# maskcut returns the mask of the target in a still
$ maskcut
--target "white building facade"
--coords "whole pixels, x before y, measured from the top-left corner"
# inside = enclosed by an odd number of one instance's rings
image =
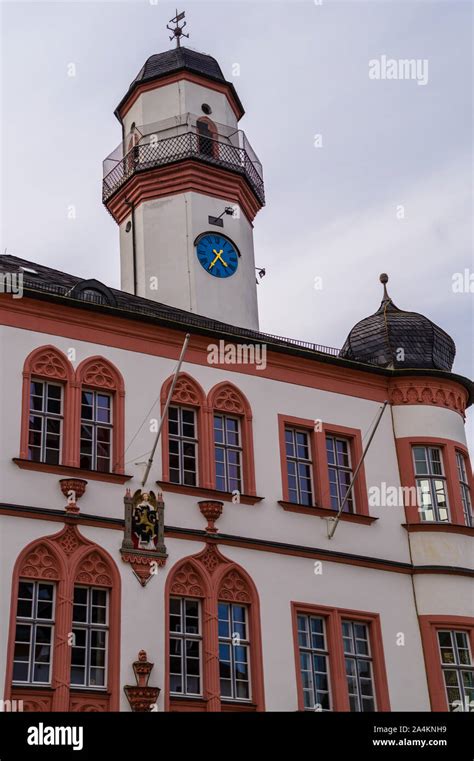
[[[0,293],[1,399],[0,483],[0,679],[6,700],[22,700],[27,711],[110,711],[393,711],[468,710],[474,699],[474,652],[472,475],[463,418],[472,398],[472,382],[452,372],[453,341],[427,318],[397,309],[385,290],[380,310],[353,328],[341,353],[259,334],[252,229],[254,217],[264,202],[262,168],[237,122],[244,111],[235,91],[211,57],[180,48],[150,58],[116,110],[123,129],[122,147],[105,161],[104,202],[120,228],[122,292],[6,255],[0,257],[1,272],[24,274],[23,298]],[[141,482],[171,390],[170,401],[148,479]],[[385,400],[387,405],[358,473],[367,438]],[[190,338],[174,390],[173,378],[186,333]],[[214,347],[228,352],[215,363]]]

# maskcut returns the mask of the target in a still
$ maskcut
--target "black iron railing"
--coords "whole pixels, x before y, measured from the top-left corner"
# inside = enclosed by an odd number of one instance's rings
[[[103,202],[107,201],[116,190],[130,177],[136,173],[186,159],[195,158],[208,164],[231,170],[245,176],[258,198],[263,204],[265,200],[263,179],[251,158],[245,149],[234,145],[201,135],[195,132],[188,132],[183,134],[134,146],[103,179]]]

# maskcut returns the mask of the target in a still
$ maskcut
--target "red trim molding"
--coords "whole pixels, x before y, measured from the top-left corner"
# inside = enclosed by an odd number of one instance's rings
[[[83,536],[74,523],[68,522],[58,533],[42,537],[33,541],[25,547],[18,557],[13,571],[5,689],[5,699],[24,699],[25,710],[80,711],[89,710],[116,711],[119,707],[120,685],[119,681],[120,665],[120,611],[121,589],[120,575],[114,561],[106,551]],[[56,582],[57,588],[55,611],[54,646],[51,686],[47,691],[49,698],[45,699],[45,688],[41,686],[12,684],[13,660],[19,579],[46,579]],[[73,591],[75,584],[99,586],[109,589],[108,680],[106,691],[94,691],[94,699],[89,691],[70,690],[71,651],[68,635],[72,630]]]
[[[300,665],[297,618],[298,613],[320,616],[325,620],[328,645],[329,671],[333,704],[333,711],[350,711],[342,636],[342,620],[347,619],[368,624],[372,657],[373,673],[376,701],[376,711],[381,712],[390,712],[390,705],[380,620],[379,614],[352,610],[342,609],[297,602],[291,602],[296,676],[298,697],[298,710],[305,711]]]
[[[289,505],[294,504],[289,501],[285,439],[285,427],[289,426],[303,429],[309,434],[312,461],[313,493],[315,503],[311,509],[300,505],[295,505],[295,512],[306,512],[315,514],[315,509],[324,510],[326,515],[334,515],[335,511],[331,508],[329,478],[326,445],[326,434],[341,436],[349,441],[352,465],[353,469],[362,456],[362,439],[360,430],[328,423],[321,423],[321,430],[315,431],[315,421],[286,415],[278,414],[278,423],[283,499],[280,503],[286,509],[290,509]],[[370,519],[364,464],[362,464],[354,485],[354,491],[356,514],[343,513],[340,517],[353,518],[357,516]]]
[[[432,615],[420,615],[419,621],[431,706],[432,711],[440,711],[447,712],[449,708],[442,671],[440,653],[437,636],[437,632],[444,629],[465,631],[468,635],[470,640],[471,651],[474,655],[474,617]]]
[[[164,492],[169,492],[189,495],[212,499],[218,499],[227,502],[234,502],[234,495],[230,492],[224,492],[216,489],[196,487],[185,485],[172,483],[168,481],[158,481],[156,482]],[[253,505],[263,500],[265,498],[244,494],[240,494],[239,503],[247,505]]]
[[[333,509],[330,516],[327,508],[313,507],[298,505],[280,500],[279,503],[286,511],[292,512],[324,518],[328,518],[335,515],[335,511]],[[340,520],[366,525],[370,525],[379,519],[377,517],[371,516],[347,513],[342,512],[340,516]]]
[[[233,546],[260,552],[265,552],[344,564],[350,566],[356,566],[396,573],[411,574],[415,575],[421,573],[435,575],[457,575],[465,577],[474,577],[474,570],[463,568],[458,569],[444,566],[413,566],[412,564],[380,558],[325,551],[321,549],[254,539],[246,539],[236,536],[219,534],[219,544],[226,546]],[[45,508],[31,509],[15,506],[0,505],[0,514],[9,515],[26,519],[51,521],[60,523],[64,521],[64,515]],[[74,520],[79,525],[88,525],[123,532],[124,528],[123,521],[96,517],[89,514],[80,513]],[[167,526],[165,530],[165,537],[194,542],[202,540],[202,532],[190,529],[181,529]]]
[[[244,115],[244,111],[234,95],[230,84],[226,82],[217,82],[195,73],[186,70],[182,70],[157,79],[141,83],[136,86],[130,96],[121,103],[118,112],[118,116],[122,120],[131,107],[143,92],[157,89],[184,80],[190,82],[226,95],[230,105],[238,121]]]
[[[251,188],[245,177],[230,170],[205,164],[197,160],[187,159],[178,162],[134,174],[105,202],[106,207],[117,223],[121,224],[130,214],[130,207],[126,201],[133,203],[135,207],[146,201],[192,191],[208,196],[236,203],[242,210],[251,224],[263,205]]]
[[[7,294],[0,294],[0,324],[21,329],[93,343],[143,354],[175,360],[179,357],[184,335],[183,330],[167,328],[154,324],[101,312],[83,309],[30,298],[25,294],[22,299],[13,299]],[[383,402],[387,396],[387,377],[364,370],[356,370],[316,361],[313,357],[309,358],[284,354],[268,350],[266,370],[260,370],[253,365],[243,363],[221,368],[228,374],[264,377],[281,382],[379,402]],[[208,367],[209,337],[193,334],[186,355],[187,362]]]
[[[441,449],[446,481],[451,525],[466,526],[462,502],[462,497],[457,468],[456,457],[456,451],[461,452],[466,459],[466,470],[470,486],[471,498],[474,493],[473,488],[472,469],[470,464],[469,453],[464,445],[456,441],[444,438],[434,437],[403,437],[395,440],[402,486],[416,490],[416,479],[414,467],[412,448],[417,445],[437,447]],[[435,525],[444,527],[444,524],[438,524],[422,522],[418,508],[412,505],[405,505],[406,523],[410,525],[418,524],[429,527],[431,531]]]
[[[214,542],[209,541],[200,553],[184,558],[177,562],[168,575],[165,587],[165,632],[166,652],[169,653],[169,601],[171,596],[195,597],[201,600],[202,608],[202,640],[203,644],[202,669],[203,696],[202,701],[193,701],[191,710],[220,711],[265,710],[264,695],[263,662],[260,623],[260,613],[258,592],[251,578],[242,567],[222,555]],[[217,622],[217,606],[219,600],[234,601],[247,606],[249,618],[250,646],[250,666],[252,697],[251,702],[238,701],[222,703],[220,696],[219,663],[219,648]],[[166,657],[165,702],[165,711],[178,711],[189,710],[189,699],[170,697],[169,682],[169,659]]]
[[[462,534],[468,536],[474,537],[474,527],[464,525],[431,523],[425,522],[426,523],[402,524],[402,525],[408,533],[422,532],[432,533],[430,532],[441,533],[449,533]]]
[[[12,460],[19,468],[33,471],[70,476],[111,483],[125,484],[133,476],[122,474],[100,472],[68,466],[55,465],[17,458],[12,458]]]
[[[465,418],[465,411],[468,400],[467,391],[457,383],[443,379],[428,379],[416,377],[405,377],[389,381],[389,400],[392,405],[402,405],[406,404],[429,405],[444,407],[455,411]]]

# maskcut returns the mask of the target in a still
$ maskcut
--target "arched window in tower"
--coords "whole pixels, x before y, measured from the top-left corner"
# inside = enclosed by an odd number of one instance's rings
[[[133,122],[126,149],[125,172],[127,175],[133,172],[139,159],[138,152],[138,144],[141,136]]]
[[[214,123],[207,117],[202,117],[197,120],[198,144],[198,150],[201,155],[212,158],[217,158],[218,156],[217,129]]]
[[[208,395],[208,408],[212,411],[213,419],[212,423],[213,437],[213,456],[211,462],[211,477],[216,489],[226,492],[238,492],[242,494],[255,495],[255,480],[252,425],[252,412],[247,399],[236,387],[226,381],[214,387]]]
[[[42,346],[30,353],[25,362],[23,370],[22,415],[20,450],[20,458],[51,465],[70,464],[70,453],[68,443],[71,432],[71,382],[73,378],[72,365],[64,354],[53,346]]]
[[[124,383],[121,374],[108,360],[97,356],[83,361],[77,369],[76,374],[80,393],[77,413],[80,424],[78,463],[82,469],[93,470],[105,473],[123,473],[124,443]]]

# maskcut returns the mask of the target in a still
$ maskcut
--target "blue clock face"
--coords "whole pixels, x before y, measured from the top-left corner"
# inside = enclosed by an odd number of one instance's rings
[[[226,278],[232,276],[237,271],[238,265],[238,253],[233,243],[224,236],[212,233],[205,233],[198,238],[196,242],[196,253],[199,261],[204,269],[211,275],[218,278]]]

